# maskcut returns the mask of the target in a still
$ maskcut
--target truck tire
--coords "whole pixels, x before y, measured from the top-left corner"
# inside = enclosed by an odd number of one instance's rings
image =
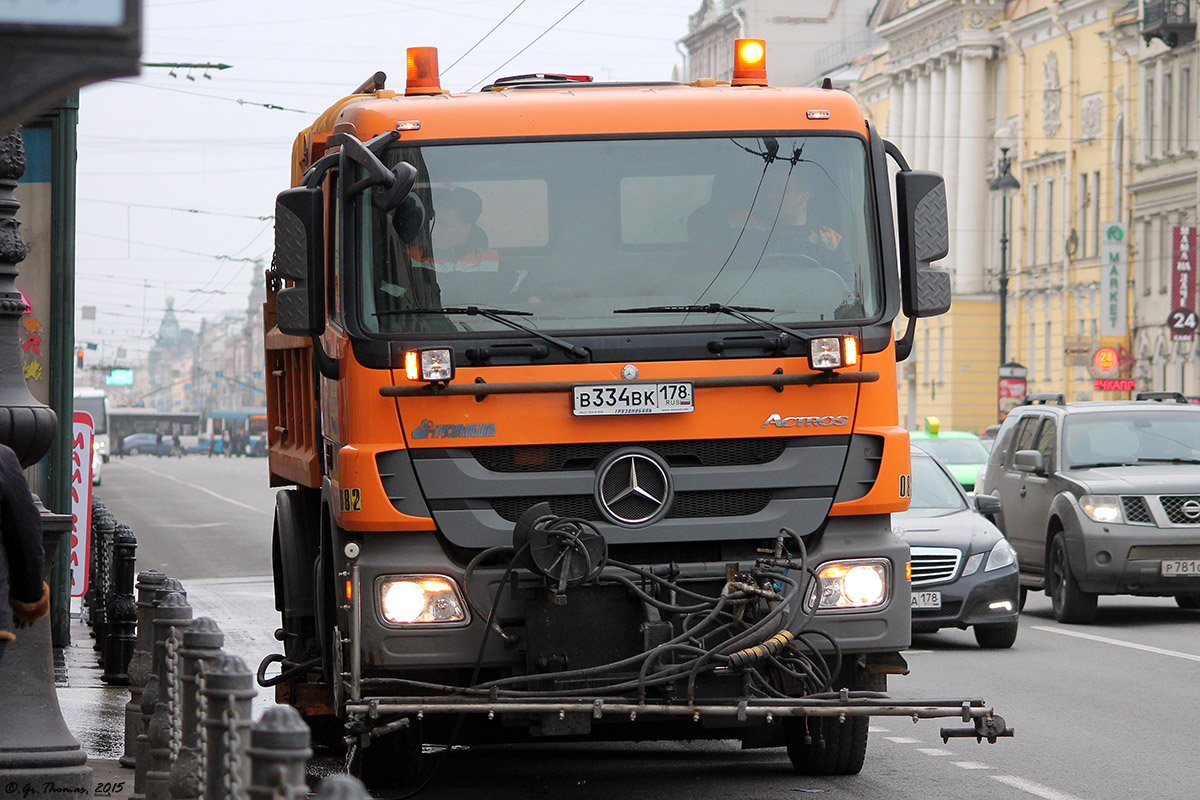
[[[1097,610],[1097,594],[1081,591],[1070,567],[1064,535],[1060,532],[1056,534],[1051,544],[1050,567],[1047,579],[1053,606],[1054,617],[1057,621],[1068,624],[1090,624],[1095,621]]]
[[[1181,609],[1196,610],[1200,610],[1200,594],[1180,594],[1175,596],[1176,603]]]
[[[973,626],[973,632],[977,642],[982,649],[1008,649],[1015,643],[1018,631],[1018,622],[998,624],[977,624]]]
[[[803,775],[854,775],[860,772],[864,764],[868,735],[869,717],[847,717],[844,722],[835,717],[795,717],[784,719],[784,730],[788,754],[795,773]]]

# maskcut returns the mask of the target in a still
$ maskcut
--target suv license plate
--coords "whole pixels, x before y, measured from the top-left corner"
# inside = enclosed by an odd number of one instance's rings
[[[1163,577],[1200,577],[1200,560],[1163,560],[1161,563],[1161,573]]]
[[[677,413],[686,413],[694,410],[693,397],[693,384],[689,381],[631,384],[606,384],[573,387],[573,414],[577,416]]]
[[[940,591],[913,591],[911,597],[911,608],[916,609],[940,609],[942,604]]]

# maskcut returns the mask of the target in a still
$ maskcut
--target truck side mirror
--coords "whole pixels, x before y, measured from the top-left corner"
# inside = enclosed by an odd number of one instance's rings
[[[948,254],[949,241],[946,192],[943,178],[937,173],[919,170],[899,172],[896,177],[903,311],[908,318],[932,317],[946,313],[951,306],[951,280],[946,270],[929,266],[931,262],[943,258]]]
[[[321,187],[308,188],[303,186],[282,191],[277,197],[275,219],[275,250],[274,265],[281,278],[291,281],[293,285],[280,289],[276,297],[277,323],[281,333],[304,337],[321,335],[325,326],[324,289],[324,202]]]

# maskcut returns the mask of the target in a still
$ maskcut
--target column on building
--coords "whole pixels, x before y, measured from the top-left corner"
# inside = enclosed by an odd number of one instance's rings
[[[916,117],[914,134],[915,138],[910,162],[915,169],[927,169],[929,164],[930,142],[931,75],[928,64],[920,64],[916,69]]]
[[[901,82],[894,76],[890,79],[889,92],[889,108],[886,126],[884,134],[887,139],[900,146],[901,142],[903,123],[903,91]]]
[[[929,149],[925,168],[939,173],[943,173],[943,153],[944,147],[946,74],[941,59],[934,59],[930,64],[930,96],[929,127]]]
[[[964,294],[978,294],[984,290],[984,247],[979,244],[986,231],[986,208],[987,190],[986,179],[987,143],[985,99],[987,95],[986,66],[991,53],[991,47],[968,47],[961,50],[961,75],[957,206],[959,213],[956,232],[960,243],[956,253],[957,257],[955,291]]]
[[[911,162],[913,155],[914,138],[916,121],[916,86],[915,77],[910,70],[905,70],[900,77],[903,82],[902,97],[903,123],[899,145],[907,160]]]
[[[958,177],[959,138],[961,107],[961,82],[960,63],[955,53],[945,57],[945,104],[943,108],[944,120],[944,145],[942,155],[942,169],[946,184],[950,231],[957,233],[956,227],[958,216],[957,200],[959,184]],[[952,269],[957,269],[958,235],[951,235],[950,250],[947,262]]]

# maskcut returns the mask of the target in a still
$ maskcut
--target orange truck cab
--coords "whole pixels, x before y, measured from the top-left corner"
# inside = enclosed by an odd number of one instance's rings
[[[928,265],[947,254],[946,198],[941,176],[911,169],[843,91],[769,86],[762,41],[741,39],[731,83],[597,83],[583,76],[525,74],[465,95],[442,91],[432,48],[410,49],[406,92],[385,89],[382,72],[330,109],[296,139],[293,187],[279,195],[265,319],[271,479],[279,486],[274,537],[276,597],[283,623],[282,673],[267,680],[332,743],[344,738],[364,773],[395,774],[427,743],[545,739],[738,739],[748,746],[785,746],[800,773],[855,773],[863,766],[869,715],[966,716],[968,735],[1004,735],[1004,723],[979,701],[892,702],[883,695],[888,674],[904,673],[911,626],[908,546],[892,532],[889,514],[906,509],[911,488],[908,436],[897,419],[896,364],[911,351],[915,321],[950,308],[949,275]],[[898,164],[896,224],[886,163]],[[898,337],[893,326],[901,309],[908,322]]]

